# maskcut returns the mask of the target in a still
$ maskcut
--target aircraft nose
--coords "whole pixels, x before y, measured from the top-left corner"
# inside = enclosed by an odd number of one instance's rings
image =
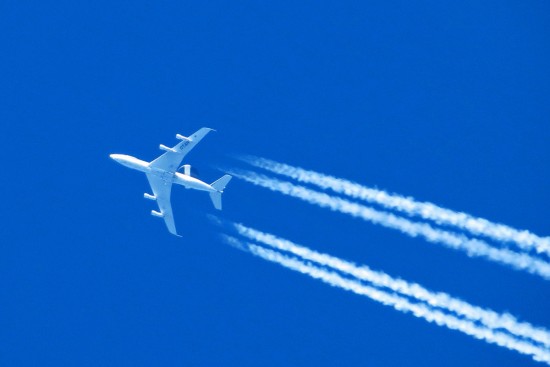
[[[121,156],[120,154],[110,154],[109,157],[114,160],[118,162],[120,160]]]

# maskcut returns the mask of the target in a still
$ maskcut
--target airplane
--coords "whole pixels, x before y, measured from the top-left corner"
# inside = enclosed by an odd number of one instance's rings
[[[163,218],[169,232],[174,235],[181,237],[176,230],[170,200],[172,184],[176,184],[181,185],[187,189],[194,189],[208,192],[215,208],[221,211],[222,207],[221,194],[233,176],[225,175],[210,185],[196,178],[191,176],[191,165],[185,165],[179,167],[184,157],[213,129],[204,127],[188,137],[176,133],[176,138],[182,141],[171,148],[164,145],[160,144],[159,148],[166,152],[151,162],[147,162],[131,156],[122,154],[110,154],[110,158],[125,166],[145,173],[151,187],[153,194],[144,193],[144,198],[152,200],[156,200],[160,211],[152,210],[151,215],[158,217]],[[183,169],[183,173],[178,172],[178,167]]]

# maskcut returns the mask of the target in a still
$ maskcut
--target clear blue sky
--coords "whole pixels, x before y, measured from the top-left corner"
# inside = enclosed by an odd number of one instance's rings
[[[549,236],[550,170],[550,3],[546,1],[278,1],[274,2],[96,1],[7,1],[0,3],[0,138],[3,154],[0,278],[0,366],[518,366],[541,365],[526,357],[425,322],[232,249],[217,238],[220,231],[205,218],[213,211],[207,195],[174,187],[172,202],[181,239],[171,236],[159,220],[148,215],[154,204],[141,198],[149,190],[146,179],[108,159],[110,153],[127,153],[150,161],[159,154],[158,143],[173,145],[175,133],[189,134],[203,126],[217,128],[188,157],[188,162],[198,167],[205,182],[220,176],[213,166],[235,164],[229,154],[254,154],[317,170],[435,203]],[[511,313],[537,325],[550,327],[550,284],[538,278],[511,270],[296,201],[234,180],[225,191],[223,216],[321,250],[454,295],[475,304]]]

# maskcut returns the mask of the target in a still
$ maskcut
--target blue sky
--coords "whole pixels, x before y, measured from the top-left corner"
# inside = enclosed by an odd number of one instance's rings
[[[334,288],[233,249],[218,238],[221,230],[205,218],[213,211],[207,195],[174,187],[172,201],[180,238],[169,235],[162,222],[148,215],[154,204],[141,198],[149,190],[146,179],[108,159],[110,153],[126,153],[150,161],[160,154],[158,143],[172,145],[175,133],[189,134],[203,126],[218,129],[189,154],[187,162],[198,167],[204,180],[211,183],[221,175],[214,167],[238,165],[231,154],[254,154],[346,178],[549,236],[550,88],[550,5],[547,1],[287,2],[154,2],[58,1],[54,3],[7,1],[0,5],[1,80],[0,85],[0,137],[4,153],[2,251],[0,258],[0,366],[66,365],[303,366],[365,365],[386,366],[541,365],[530,358],[427,323],[358,296]],[[546,281],[351,218],[329,212],[234,179],[225,192],[223,218],[244,223],[311,247],[459,297],[477,305],[508,312],[536,325],[550,327],[550,287]]]

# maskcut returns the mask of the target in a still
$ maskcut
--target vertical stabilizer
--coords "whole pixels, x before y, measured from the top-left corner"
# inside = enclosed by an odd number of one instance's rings
[[[221,201],[223,191],[231,179],[233,177],[229,175],[225,175],[219,179],[211,184],[211,186],[217,191],[215,192],[210,192],[209,194],[215,208],[219,210],[222,210],[222,199]]]

